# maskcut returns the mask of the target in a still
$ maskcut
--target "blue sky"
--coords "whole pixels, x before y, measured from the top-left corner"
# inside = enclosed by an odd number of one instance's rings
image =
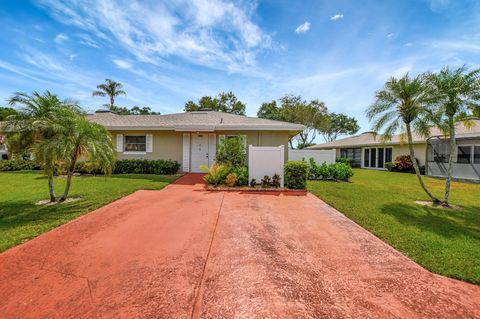
[[[278,0],[260,1],[223,1],[189,0],[152,1],[74,0],[70,1],[50,0],[27,1],[20,0],[0,2],[0,106],[15,91],[33,92],[48,89],[62,97],[77,99],[86,110],[94,111],[107,101],[91,95],[91,91],[107,77],[123,83],[128,95],[119,99],[117,104],[124,106],[145,105],[163,113],[181,112],[187,100],[231,90],[247,105],[247,115],[255,115],[262,102],[278,98],[285,94],[299,94],[306,98],[323,100],[331,111],[346,113],[359,119],[363,131],[370,127],[364,116],[364,111],[373,100],[374,92],[391,76],[437,70],[445,65],[478,67],[480,63],[480,2],[467,0],[287,1]]]

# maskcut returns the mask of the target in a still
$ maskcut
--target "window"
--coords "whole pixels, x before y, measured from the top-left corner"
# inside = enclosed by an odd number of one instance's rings
[[[372,148],[370,151],[370,167],[376,167],[376,150],[377,150],[376,148]]]
[[[385,148],[385,162],[392,162],[392,148]]]
[[[458,146],[457,149],[457,163],[471,163],[472,151],[472,146]]]
[[[444,141],[438,141],[440,142],[435,142],[429,145],[428,148],[428,161],[431,161],[439,163],[448,163],[450,154],[449,149],[450,151],[450,148],[448,142]]]
[[[146,152],[146,137],[147,136],[144,135],[140,136],[125,136],[125,142],[124,151],[127,152]]]
[[[378,148],[378,163],[377,167],[379,168],[383,168],[384,166],[384,148]]]
[[[480,164],[480,145],[476,145],[478,146],[474,146],[474,161],[473,159],[474,164]]]
[[[369,162],[370,157],[369,155],[370,153],[370,149],[365,149],[364,152],[364,167],[370,167],[370,160]]]
[[[356,167],[360,167],[361,165],[361,148],[345,148],[340,150],[340,157],[343,158],[348,158],[353,160],[353,166]]]

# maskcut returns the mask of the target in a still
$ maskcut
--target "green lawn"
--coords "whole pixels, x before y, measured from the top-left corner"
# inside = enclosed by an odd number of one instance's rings
[[[433,272],[480,285],[480,184],[454,183],[452,187],[451,200],[453,204],[462,206],[462,210],[450,210],[418,206],[414,201],[428,199],[421,189],[415,175],[382,171],[366,170],[357,169],[350,183],[313,181],[308,183],[308,190],[344,214],[424,267]],[[428,186],[438,197],[443,194],[444,181],[425,177]]]
[[[161,189],[175,180],[179,176],[137,175],[116,175],[109,177],[96,177],[90,176],[74,177],[71,190],[70,197],[78,197],[82,199],[74,202],[59,204],[52,206],[39,206],[35,205],[39,200],[48,199],[48,189],[46,177],[37,172],[17,172],[9,173],[1,172],[0,177],[1,184],[0,207],[0,251],[4,251],[9,248],[41,234],[51,229],[135,191],[141,189]],[[66,178],[56,178],[55,183],[57,195],[63,191]]]

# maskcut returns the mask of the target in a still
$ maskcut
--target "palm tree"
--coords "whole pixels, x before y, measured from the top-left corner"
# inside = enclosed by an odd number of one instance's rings
[[[105,79],[105,83],[97,85],[97,90],[92,93],[93,96],[109,96],[110,102],[110,104],[108,104],[109,109],[113,111],[115,108],[115,98],[120,95],[126,95],[126,93],[123,89],[123,85],[120,83],[110,79]]]
[[[61,110],[68,109],[72,112],[77,112],[79,108],[70,101],[66,100],[62,101],[58,97],[47,90],[43,95],[37,92],[35,92],[30,95],[26,93],[15,93],[9,100],[9,105],[21,107],[17,113],[8,117],[6,127],[9,144],[14,143],[13,149],[22,149],[22,153],[30,153],[41,166],[47,176],[49,188],[50,201],[55,202],[56,198],[53,185],[53,178],[59,158],[50,150],[46,146],[47,141],[57,134],[63,120],[61,117]]]
[[[467,73],[468,69],[464,66],[456,69],[444,68],[438,73],[428,75],[428,82],[430,86],[430,102],[434,107],[434,115],[432,118],[435,123],[449,139],[450,149],[450,154],[448,163],[443,204],[445,206],[449,206],[449,197],[453,164],[457,152],[456,137],[456,122],[461,121],[468,125],[468,120],[474,111],[480,109],[480,68]]]
[[[63,124],[57,135],[45,143],[44,147],[54,154],[56,158],[60,158],[66,168],[67,174],[67,180],[65,189],[63,195],[59,201],[62,202],[66,200],[70,190],[72,177],[75,171],[76,165],[79,160],[85,160],[90,162],[106,174],[111,174],[115,163],[116,155],[113,145],[112,137],[106,128],[100,124],[92,123],[81,114],[71,112],[70,116],[66,116]]]
[[[386,82],[383,89],[376,92],[376,101],[368,109],[366,114],[369,121],[373,121],[373,131],[379,131],[383,128],[382,140],[390,140],[393,135],[399,130],[406,132],[407,141],[409,148],[410,156],[419,182],[422,188],[435,205],[441,203],[427,188],[422,178],[416,159],[412,142],[412,128],[418,133],[427,136],[429,133],[429,125],[425,120],[427,112],[426,104],[427,98],[425,86],[425,80],[423,75],[412,78],[407,74],[399,79],[392,77]]]

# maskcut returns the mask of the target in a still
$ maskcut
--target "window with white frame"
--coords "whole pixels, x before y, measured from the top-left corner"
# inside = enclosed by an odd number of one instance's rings
[[[124,151],[127,152],[146,152],[146,136],[144,135],[126,135],[124,139]]]
[[[435,141],[428,145],[428,162],[444,163],[448,163],[450,155],[450,147],[447,141]]]
[[[365,148],[364,151],[363,168],[384,168],[386,162],[392,162],[392,147],[373,147],[371,148]]]
[[[480,145],[458,145],[457,148],[457,160],[456,162],[460,164],[469,164],[473,163],[476,164],[480,164]]]

